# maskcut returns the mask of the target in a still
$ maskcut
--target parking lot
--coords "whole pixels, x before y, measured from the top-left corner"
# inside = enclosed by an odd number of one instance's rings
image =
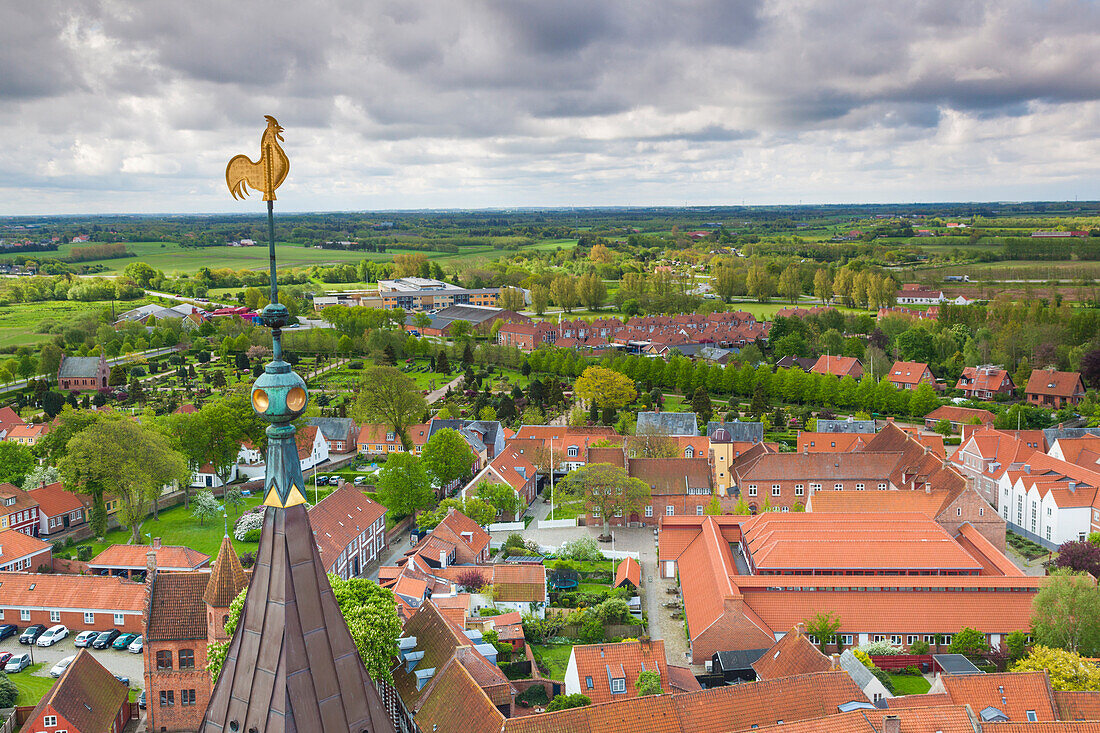
[[[77,633],[70,629],[68,637],[50,647],[39,647],[19,644],[17,636],[10,637],[0,642],[0,652],[10,652],[14,655],[21,653],[31,653],[35,664],[46,663],[35,673],[25,671],[13,674],[13,677],[31,674],[48,677],[50,668],[64,657],[75,655],[79,650],[73,645]],[[124,650],[97,650],[89,648],[88,651],[107,669],[114,674],[129,678],[131,689],[143,689],[143,655],[130,653]]]

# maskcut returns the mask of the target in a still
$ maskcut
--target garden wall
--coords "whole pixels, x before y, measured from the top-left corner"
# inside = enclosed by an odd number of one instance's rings
[[[875,666],[881,669],[886,670],[903,669],[911,666],[915,666],[919,667],[923,664],[928,664],[930,669],[932,661],[932,654],[925,655],[875,655],[870,657]]]

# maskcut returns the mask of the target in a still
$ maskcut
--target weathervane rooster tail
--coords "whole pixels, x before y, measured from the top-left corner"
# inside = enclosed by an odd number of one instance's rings
[[[248,194],[248,187],[262,192],[264,201],[272,201],[276,200],[275,189],[283,183],[289,171],[289,159],[279,144],[283,139],[282,135],[283,129],[271,115],[265,115],[268,125],[261,138],[261,152],[259,160],[254,162],[243,154],[235,156],[229,161],[226,171],[226,182],[234,198],[245,198]]]

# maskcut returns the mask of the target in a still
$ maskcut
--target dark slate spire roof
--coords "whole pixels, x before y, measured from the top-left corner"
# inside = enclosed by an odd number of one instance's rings
[[[248,585],[246,574],[228,536],[224,536],[223,540],[209,578],[203,597],[204,601],[213,608],[228,608],[240,591]]]
[[[284,731],[305,731],[390,733],[395,729],[362,663],[322,568],[304,504],[285,508],[267,507],[256,563],[245,606],[200,730],[204,733],[280,733]]]

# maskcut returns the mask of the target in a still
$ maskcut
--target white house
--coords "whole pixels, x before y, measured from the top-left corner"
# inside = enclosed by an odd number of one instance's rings
[[[1004,471],[998,482],[999,510],[1011,530],[1030,538],[1052,549],[1065,542],[1083,540],[1093,531],[1100,531],[1100,504],[1097,500],[1100,473],[1036,452],[1019,469]]]
[[[307,426],[297,431],[296,436],[301,469],[304,472],[328,460],[329,456],[329,446],[320,430],[315,426]],[[237,474],[250,479],[263,478],[266,469],[265,458],[261,452],[250,444],[243,445],[238,455]]]

